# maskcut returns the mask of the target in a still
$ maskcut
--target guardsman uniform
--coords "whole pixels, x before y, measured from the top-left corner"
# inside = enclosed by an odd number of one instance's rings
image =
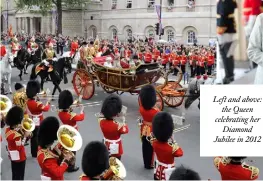
[[[16,106],[14,106],[14,107],[10,109],[5,118],[6,123],[8,127],[6,127],[5,134],[5,135],[7,142],[7,149],[9,157],[11,161],[12,176],[12,180],[24,180],[25,167],[26,161],[26,154],[24,145],[26,141],[27,137],[24,135],[22,135],[20,125],[23,119],[24,112],[23,111],[20,107]]]
[[[5,46],[1,44],[0,47],[1,51],[0,49],[0,56],[1,60],[3,56],[4,57],[6,54],[7,53],[6,48]]]
[[[53,48],[53,44],[51,43],[50,43],[48,48],[45,49],[42,57],[44,64],[48,69],[47,71],[50,72],[54,71],[53,70],[53,59],[57,57],[56,56],[55,52]],[[37,70],[37,72],[35,73],[37,73],[41,70]]]
[[[131,56],[131,50],[128,49],[130,48],[126,48],[124,52],[125,59],[126,58],[130,58]]]
[[[207,59],[208,73],[206,74],[211,75],[212,73],[212,66],[214,65],[215,59],[215,58],[212,52],[210,52],[207,57]]]
[[[74,38],[74,40],[71,44],[71,48],[70,55],[71,57],[74,56],[78,48],[79,47],[78,42],[76,38]]]
[[[153,52],[153,60],[156,61],[157,61],[157,60],[160,56],[160,51],[158,49],[154,49]]]
[[[184,54],[180,56],[180,63],[182,72],[184,75],[185,72],[187,60],[187,56],[183,53]]]
[[[24,112],[25,113],[26,113],[26,109],[27,97],[25,87],[21,84],[20,83],[16,83],[15,85],[15,89],[16,91],[13,96],[13,104],[17,106],[22,108]]]
[[[28,44],[28,48],[27,46],[28,50],[28,51],[31,55],[31,52],[33,55],[38,48],[38,44],[36,42],[35,44],[35,39],[33,36]]]
[[[139,60],[143,60],[143,53],[142,52],[138,52],[138,56]]]
[[[46,105],[45,105],[41,102],[37,101],[36,98],[37,95],[40,91],[40,85],[38,81],[30,80],[32,81],[29,81],[26,87],[26,92],[28,100],[27,99],[26,105],[26,109],[27,113],[29,116],[34,122],[36,126],[35,130],[33,132],[33,136],[30,141],[31,141],[31,151],[32,157],[37,157],[37,151],[38,147],[37,142],[37,137],[38,129],[40,125],[44,118],[43,116],[43,112],[48,112],[50,108],[50,104],[48,101]]]
[[[197,54],[196,56],[194,52],[189,58],[189,62],[191,71],[191,77],[194,77],[196,73],[197,59]]]
[[[85,64],[87,64],[88,50],[89,52],[87,45],[87,43],[85,42],[83,42],[82,47],[80,49],[80,57],[81,61]]]
[[[15,37],[14,37],[12,42],[11,45],[11,51],[14,57],[18,56],[17,55],[17,53],[22,47],[18,42],[17,38]]]
[[[234,49],[230,47],[232,47],[233,41],[228,41],[233,38],[236,32],[236,24],[234,14],[234,12],[237,7],[237,5],[236,0],[219,0],[217,4],[217,32],[218,36],[220,53],[223,61],[225,73],[225,76],[223,80],[223,84],[228,84],[234,80],[234,52],[233,52],[228,51]]]
[[[66,90],[63,90],[59,95],[59,101],[58,99],[59,108],[58,115],[60,119],[63,124],[71,126],[78,130],[77,122],[79,121],[83,121],[85,117],[85,115],[83,111],[79,114],[73,113],[70,109],[70,107],[73,103],[73,97],[70,91]],[[74,172],[79,170],[79,167],[76,167],[74,162],[74,164],[71,164],[68,169],[68,172]],[[76,152],[73,152],[75,155],[76,157]]]
[[[166,70],[166,66],[169,61],[170,55],[171,54],[163,53],[161,57],[162,59],[162,64]]]
[[[110,155],[111,156],[120,159],[123,153],[123,149],[121,137],[122,134],[127,134],[129,131],[128,125],[124,123],[121,123],[114,121],[114,117],[121,113],[122,105],[121,101],[119,97],[115,95],[110,95],[105,99],[103,104],[102,107],[101,112],[104,118],[99,118],[98,122],[99,120],[100,127],[104,137],[104,142],[109,151]]]
[[[147,85],[142,88],[139,95],[139,111],[142,117],[142,121],[140,125],[140,134],[142,142],[143,159],[144,163],[144,167],[147,169],[153,169],[154,167],[154,158],[153,149],[150,143],[147,139],[147,137],[151,135],[152,129],[152,122],[154,117],[159,111],[158,109],[154,107],[156,103],[156,94],[155,89],[152,85]]]
[[[100,180],[100,179],[102,176],[103,172],[109,168],[109,153],[107,148],[103,143],[96,141],[92,141],[94,142],[90,142],[84,149],[82,159],[82,169],[84,173],[79,177],[79,180]]]
[[[259,169],[253,166],[250,166],[242,162],[243,159],[247,157],[216,157],[214,160],[214,164],[218,170],[221,175],[221,179],[224,180],[255,180],[258,178],[259,174]]]
[[[51,145],[57,140],[57,132],[59,128],[59,121],[54,117],[47,117],[41,124],[39,128],[38,137],[39,148],[37,154],[37,160],[41,169],[41,174],[40,176],[41,180],[64,180],[64,174],[66,171],[68,167],[69,162],[69,158],[67,157],[63,157],[63,160],[60,159],[61,156],[51,149]]]
[[[152,54],[148,49],[144,54],[144,59],[145,63],[151,63],[152,61]]]
[[[156,156],[155,166],[154,179],[157,180],[169,180],[171,174],[175,167],[175,163],[174,158],[183,156],[183,151],[173,139],[171,138],[173,134],[174,126],[173,119],[171,115],[169,113],[165,112],[161,112],[157,114],[156,114],[154,118],[153,119],[153,135],[155,135],[148,138],[153,148],[154,152]]]
[[[173,67],[174,65],[174,72],[173,75],[177,75],[178,71],[177,67],[176,69],[175,67],[179,66],[180,65],[179,56],[179,54],[178,56],[174,50],[170,55],[170,62]]]

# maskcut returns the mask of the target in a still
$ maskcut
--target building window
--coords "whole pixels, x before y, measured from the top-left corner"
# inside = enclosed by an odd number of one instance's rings
[[[148,0],[148,8],[154,8],[155,4],[155,0]]]
[[[117,7],[117,0],[112,0],[112,5],[111,9],[116,9]]]
[[[167,40],[169,41],[173,41],[175,37],[174,33],[175,35],[174,31],[170,30],[168,30],[167,33]]]
[[[174,0],[168,0],[168,6],[174,6]]]
[[[127,8],[132,8],[132,0],[127,0]]]
[[[194,44],[196,41],[196,36],[194,31],[188,31],[187,36],[187,43],[190,44]]]
[[[97,34],[96,33],[96,28],[92,28],[91,32],[91,36],[95,39]]]
[[[126,35],[128,39],[131,39],[132,37],[132,30],[131,29],[127,29],[126,33],[128,33]]]
[[[154,30],[149,30],[148,33],[148,37],[150,38],[154,38],[155,34],[154,35]]]
[[[117,36],[117,30],[116,29],[112,29],[112,39],[115,39]]]
[[[187,5],[189,9],[190,9],[194,8],[195,4],[195,0],[188,0],[188,4]]]

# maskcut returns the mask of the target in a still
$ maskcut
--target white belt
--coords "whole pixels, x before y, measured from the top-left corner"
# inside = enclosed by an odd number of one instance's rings
[[[120,139],[122,138],[120,138],[116,140],[111,140],[104,138],[104,141],[106,141],[110,143],[116,143],[122,140]]]
[[[156,161],[157,167],[158,165],[163,166],[168,168],[172,168],[176,166],[173,164],[166,164],[161,162],[157,160]]]

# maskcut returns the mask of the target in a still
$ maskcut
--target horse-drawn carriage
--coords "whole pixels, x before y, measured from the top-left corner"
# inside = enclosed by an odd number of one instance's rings
[[[125,92],[128,92],[132,94],[138,94],[143,86],[150,84],[152,84],[156,87],[156,91],[157,101],[156,105],[161,111],[163,108],[164,102],[169,106],[174,107],[179,106],[182,104],[186,91],[179,83],[182,78],[182,73],[183,72],[179,71],[179,79],[176,81],[168,81],[168,76],[170,72],[165,72],[162,66],[157,63],[145,64],[140,64],[133,68],[126,69],[118,68],[111,68],[103,66],[105,61],[106,61],[106,57],[99,57],[92,59],[86,66],[80,60],[78,63],[77,69],[74,74],[72,82],[75,91],[78,96],[81,95],[84,100],[88,100],[93,96],[95,89],[95,85],[99,85],[103,88],[105,92],[110,93],[117,92],[115,93],[121,94]],[[163,83],[159,83],[160,80],[163,80]]]

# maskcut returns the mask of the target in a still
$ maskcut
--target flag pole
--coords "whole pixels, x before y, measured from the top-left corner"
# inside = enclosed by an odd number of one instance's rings
[[[162,26],[162,0],[160,0],[160,21],[159,25],[160,23],[159,28],[159,40],[161,40]]]

